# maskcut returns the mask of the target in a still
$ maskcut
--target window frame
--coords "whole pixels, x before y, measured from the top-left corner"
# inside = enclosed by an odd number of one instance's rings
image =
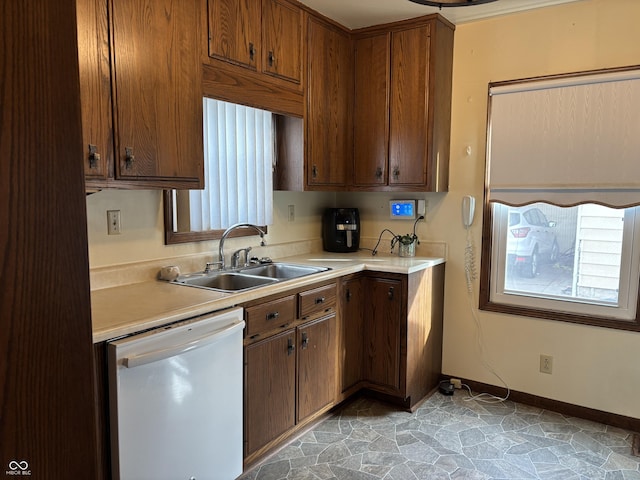
[[[173,196],[173,190],[163,190],[164,231],[165,241],[165,245],[170,245],[206,241],[217,240],[221,239],[226,229],[199,231],[177,232],[173,230],[173,211],[174,207]],[[256,232],[249,229],[235,229],[228,238],[250,236],[257,236]],[[268,228],[265,224],[258,227],[268,234]]]
[[[480,310],[547,320],[561,321],[585,325],[632,331],[640,331],[640,287],[637,292],[635,317],[631,319],[616,319],[602,315],[584,314],[574,313],[543,308],[519,305],[501,303],[491,299],[493,254],[494,240],[493,236],[494,228],[494,221],[492,205],[488,200],[488,191],[486,191],[483,213],[481,259],[479,305]]]

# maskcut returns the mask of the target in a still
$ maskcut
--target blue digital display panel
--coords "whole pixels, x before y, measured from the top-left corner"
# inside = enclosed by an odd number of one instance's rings
[[[391,218],[402,219],[411,219],[415,218],[415,200],[405,200],[401,201],[397,200],[391,200],[390,203],[390,214]]]

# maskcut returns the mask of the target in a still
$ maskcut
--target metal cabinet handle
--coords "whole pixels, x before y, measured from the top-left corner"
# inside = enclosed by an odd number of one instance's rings
[[[321,304],[325,302],[325,297],[318,297],[315,299],[315,303],[316,305]]]
[[[306,332],[303,332],[302,335],[302,349],[306,349],[308,347],[309,341],[308,336]]]
[[[379,180],[381,179],[383,174],[381,166],[376,169],[375,176],[377,180]]]
[[[398,179],[400,175],[400,171],[398,167],[396,167],[398,166],[394,167],[393,174],[394,179],[396,180]]]
[[[274,63],[275,60],[274,55],[272,51],[269,51],[268,54],[268,63],[269,67],[273,67]]]
[[[287,341],[288,343],[287,350],[287,354],[288,356],[294,353],[295,350],[295,346],[293,341],[290,337]]]
[[[88,145],[89,149],[89,153],[88,157],[89,163],[89,167],[92,169],[97,168],[101,158],[100,154],[97,151],[97,146],[95,145],[90,144]]]
[[[277,319],[279,316],[279,312],[277,311],[275,312],[271,312],[266,314],[266,320],[270,320]]]
[[[130,169],[132,166],[135,160],[135,158],[132,147],[125,147],[125,165],[126,169]]]
[[[317,178],[318,174],[318,170],[316,165],[313,165],[312,168],[312,176],[313,178]]]
[[[350,290],[351,289],[347,289],[346,292],[346,298],[347,302],[351,302],[350,301],[352,297],[352,294]]]
[[[388,298],[391,300],[393,300],[394,296],[394,287],[390,287],[388,291]]]
[[[254,61],[256,51],[255,47],[253,43],[249,43],[249,55],[250,61]]]

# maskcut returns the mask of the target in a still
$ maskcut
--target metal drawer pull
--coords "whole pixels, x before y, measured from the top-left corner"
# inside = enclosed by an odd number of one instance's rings
[[[277,319],[279,316],[279,312],[275,311],[277,312],[271,312],[266,315],[266,320],[268,320]]]
[[[287,354],[289,355],[293,354],[294,350],[295,350],[295,346],[292,339],[290,337],[288,340]]]
[[[305,349],[308,347],[309,340],[308,337],[307,333],[302,333],[302,348]]]
[[[391,301],[394,297],[394,288],[392,287],[390,287],[388,293],[388,297]]]
[[[315,299],[315,305],[320,304],[325,302],[325,297],[319,297]]]

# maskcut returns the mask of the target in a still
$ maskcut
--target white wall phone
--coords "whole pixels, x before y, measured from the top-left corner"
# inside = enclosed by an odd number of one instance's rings
[[[468,195],[463,197],[462,202],[462,219],[464,227],[468,229],[472,225],[474,217],[475,207],[475,197]]]

